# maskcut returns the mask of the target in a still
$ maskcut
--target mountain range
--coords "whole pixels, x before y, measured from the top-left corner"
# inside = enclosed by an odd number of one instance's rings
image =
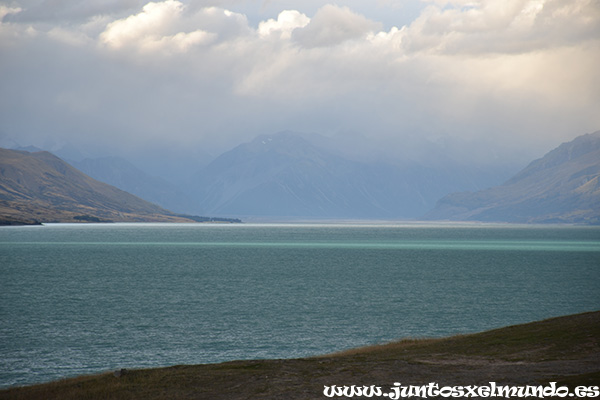
[[[198,172],[183,187],[149,175],[122,158],[108,157],[71,162],[87,175],[52,154],[33,148],[0,151],[0,213],[5,223],[20,221],[206,221],[207,217],[193,217],[188,214],[213,215],[212,219],[228,220],[229,216],[273,220],[318,219],[409,219],[487,221],[538,223],[555,222],[600,224],[600,132],[581,136],[558,147],[532,163],[508,180],[510,169],[478,168],[454,161],[440,153],[435,162],[425,163],[403,158],[365,156],[369,151],[353,153],[347,149],[358,149],[357,145],[336,146],[336,141],[322,136],[283,132],[272,135],[264,135],[225,152],[206,165],[198,167]]]
[[[564,143],[541,158],[536,160],[503,184],[481,191],[456,193],[450,194],[440,199],[435,208],[425,215],[425,219],[436,220],[497,221],[523,223],[577,223],[600,224],[600,131],[594,133],[580,136],[568,143]]]
[[[242,144],[222,154],[201,170],[189,186],[194,190],[192,197],[197,200],[198,208],[196,212],[213,215],[234,215],[279,218],[324,218],[403,219],[416,218],[432,208],[440,197],[453,191],[485,187],[493,174],[488,170],[479,171],[457,164],[427,165],[399,160],[395,162],[381,159],[364,160],[351,157],[338,147],[337,151],[319,135],[304,135],[292,132],[282,132],[277,134],[260,136],[250,142]]]

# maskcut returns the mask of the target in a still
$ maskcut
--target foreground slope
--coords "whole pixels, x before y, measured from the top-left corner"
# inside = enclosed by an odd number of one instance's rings
[[[474,193],[468,192],[450,194],[441,199],[433,210],[426,215],[425,219],[438,219],[546,223],[550,222],[563,223],[583,223],[596,224],[600,223],[600,131],[581,136],[568,143],[564,143],[541,158],[533,162],[526,168],[502,185]]]
[[[336,354],[304,359],[237,361],[219,364],[176,367],[128,371],[118,377],[113,373],[77,378],[46,384],[0,391],[0,399],[230,399],[324,399],[324,386],[376,385],[381,387],[386,394],[396,381],[405,385],[428,385],[431,381],[442,386],[473,385],[489,385],[490,381],[502,385],[547,385],[552,382],[572,388],[579,385],[598,386],[600,382],[600,312],[591,312],[509,327],[476,334],[429,340],[406,340],[390,344],[358,349]]]
[[[137,221],[182,222],[190,220],[176,215],[162,208],[114,187],[97,181],[82,173],[51,153],[43,151],[31,153],[23,151],[0,149],[0,221],[5,224],[23,223],[97,221]]]

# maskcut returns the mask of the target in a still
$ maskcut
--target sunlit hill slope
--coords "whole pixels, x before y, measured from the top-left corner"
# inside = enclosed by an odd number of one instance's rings
[[[160,207],[107,184],[95,180],[82,173],[57,157],[46,151],[31,153],[20,151],[0,149],[0,223],[5,224],[56,222],[148,221],[165,222],[191,222],[189,218],[182,217]]]

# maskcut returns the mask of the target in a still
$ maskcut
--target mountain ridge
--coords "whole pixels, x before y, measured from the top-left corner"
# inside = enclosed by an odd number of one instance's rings
[[[112,157],[86,158],[80,161],[69,161],[70,164],[87,175],[97,180],[111,185],[174,212],[183,213],[189,212],[193,207],[193,201],[180,189],[175,185],[161,178],[150,175],[123,158],[111,156]]]
[[[195,217],[176,214],[105,183],[96,180],[86,175],[56,156],[46,151],[34,152],[0,149],[0,220],[2,224],[33,224],[47,222],[193,222]]]
[[[593,133],[582,135],[553,149],[541,158],[533,161],[528,166],[501,185],[476,192],[452,193],[439,200],[435,208],[425,215],[424,219],[473,220],[484,221],[538,223],[573,223],[600,224],[600,130]]]
[[[261,135],[220,155],[200,171],[192,185],[200,208],[196,212],[202,213],[265,217],[318,218],[412,219],[431,209],[440,197],[459,188],[471,188],[477,185],[476,175],[481,172],[456,165],[437,167],[408,162],[389,163],[387,159],[359,160],[347,155],[345,151],[334,151],[333,142],[316,134],[300,134],[289,130],[271,135]]]
[[[206,212],[225,213],[237,212],[276,215],[278,209],[281,215],[316,214],[337,217],[341,208],[355,200],[338,184],[330,185],[328,181],[338,181],[347,173],[361,174],[358,165],[334,155],[330,155],[295,134],[282,133],[277,135],[262,135],[247,143],[242,144],[218,157],[204,169],[196,184],[199,189],[200,204],[208,208]]]

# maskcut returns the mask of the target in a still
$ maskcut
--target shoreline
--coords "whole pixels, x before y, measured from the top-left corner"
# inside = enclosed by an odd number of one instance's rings
[[[471,334],[435,339],[406,339],[392,343],[358,348],[314,357],[293,359],[241,360],[214,364],[182,365],[158,368],[110,371],[100,374],[71,378],[35,385],[0,389],[0,399],[66,399],[89,398],[133,399],[137,398],[156,399],[204,398],[221,399],[255,398],[268,399],[286,398],[291,399],[324,398],[323,391],[325,385],[379,385],[388,387],[397,382],[404,384],[426,385],[431,382],[447,385],[485,384],[491,382],[518,385],[530,384],[541,385],[557,382],[567,385],[600,385],[600,310],[549,319]]]

